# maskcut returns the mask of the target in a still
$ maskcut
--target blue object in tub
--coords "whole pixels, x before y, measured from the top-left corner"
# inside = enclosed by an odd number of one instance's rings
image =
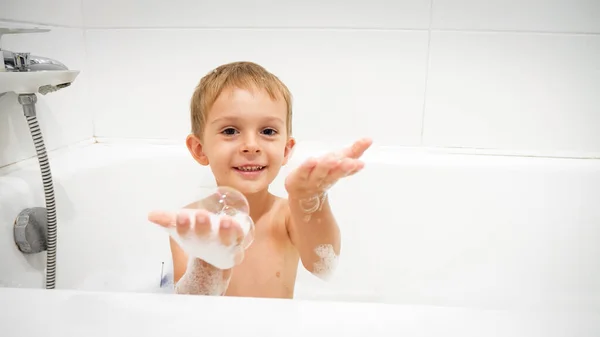
[[[170,260],[169,262],[165,263],[163,261],[161,271],[160,288],[163,289],[167,288],[168,289],[173,289],[174,285],[174,281],[172,263]]]

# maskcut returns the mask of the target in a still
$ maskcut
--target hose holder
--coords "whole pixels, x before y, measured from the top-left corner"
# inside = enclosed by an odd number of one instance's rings
[[[47,250],[47,218],[46,209],[42,207],[38,207],[34,208],[26,208],[19,213],[14,224],[14,239],[18,249],[25,254],[36,254]]]

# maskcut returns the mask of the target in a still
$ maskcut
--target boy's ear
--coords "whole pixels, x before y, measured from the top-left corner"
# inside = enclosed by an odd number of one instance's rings
[[[203,146],[200,140],[197,136],[193,134],[189,134],[186,139],[186,144],[189,151],[193,158],[199,163],[204,166],[207,166],[209,163],[208,158],[203,150]]]
[[[284,152],[284,158],[283,165],[286,165],[291,157],[293,153],[294,148],[296,144],[296,142],[294,138],[293,137],[289,137],[288,141],[287,139],[286,146]]]

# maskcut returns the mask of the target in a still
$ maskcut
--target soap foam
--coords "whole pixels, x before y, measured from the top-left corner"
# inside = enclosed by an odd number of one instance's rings
[[[315,195],[311,197],[299,200],[299,204],[301,209],[305,215],[303,221],[308,222],[312,219],[312,214],[316,212],[321,210],[326,200],[327,196],[327,190],[319,194]]]
[[[330,244],[324,244],[317,246],[314,250],[317,256],[321,259],[313,264],[313,274],[323,279],[329,279],[336,268],[338,263],[338,257],[334,250],[333,246]]]
[[[190,294],[197,295],[220,296],[224,294],[228,287],[231,275],[226,276],[224,270],[213,268],[199,260],[194,258],[190,258],[186,272],[175,286],[175,292],[178,294]]]
[[[177,233],[176,227],[172,227],[168,232],[188,255],[202,260],[220,269],[229,269],[235,266],[235,261],[240,249],[246,248],[251,242],[251,240],[244,240],[244,246],[240,246],[234,242],[227,246],[222,244],[219,235],[220,222],[222,215],[210,213],[211,232],[206,236],[201,238],[194,235],[195,219],[195,211],[189,209],[190,223],[190,231],[183,237]],[[237,213],[232,217],[240,226],[246,238],[252,226],[252,221],[250,217],[243,213]]]

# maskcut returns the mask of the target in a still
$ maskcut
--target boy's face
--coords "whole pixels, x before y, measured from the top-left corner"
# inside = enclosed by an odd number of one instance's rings
[[[264,90],[249,91],[244,89],[232,88],[224,90],[215,102],[208,114],[202,141],[192,135],[188,136],[187,145],[195,159],[202,165],[210,165],[212,171],[219,186],[230,186],[247,195],[266,190],[279,172],[281,167],[286,164],[295,142],[292,138],[288,137],[286,129],[287,109],[285,101],[281,99],[274,102]]]

